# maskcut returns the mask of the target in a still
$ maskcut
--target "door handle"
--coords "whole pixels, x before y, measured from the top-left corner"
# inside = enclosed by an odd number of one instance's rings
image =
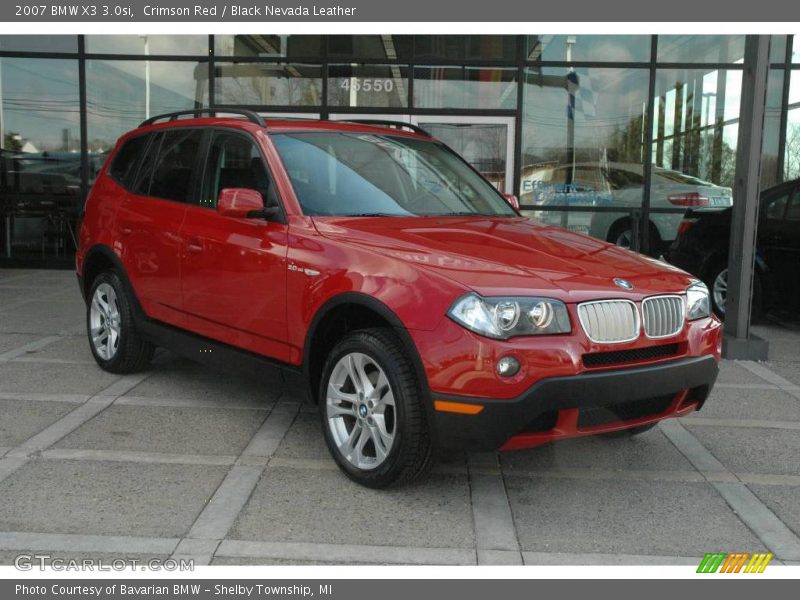
[[[186,248],[190,254],[200,254],[203,250],[203,246],[201,241],[197,239],[192,239],[188,241]]]

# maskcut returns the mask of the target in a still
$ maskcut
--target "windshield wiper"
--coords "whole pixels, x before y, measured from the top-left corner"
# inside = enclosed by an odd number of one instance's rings
[[[393,217],[414,216],[411,214],[396,213],[376,212],[366,212],[364,213],[360,213],[341,215],[348,217]]]

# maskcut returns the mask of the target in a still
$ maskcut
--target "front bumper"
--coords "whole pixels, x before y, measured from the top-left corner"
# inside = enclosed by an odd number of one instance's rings
[[[582,373],[577,375],[546,378],[539,381],[518,397],[504,400],[433,394],[434,403],[448,402],[473,407],[472,414],[435,410],[435,423],[439,445],[444,448],[461,448],[473,450],[509,450],[533,447],[560,439],[619,430],[655,422],[668,417],[682,416],[700,408],[705,401],[717,377],[718,369],[715,355],[689,357],[653,365]]]

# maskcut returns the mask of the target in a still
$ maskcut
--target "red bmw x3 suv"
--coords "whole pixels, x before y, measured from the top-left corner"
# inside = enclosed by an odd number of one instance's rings
[[[118,374],[144,369],[159,345],[206,363],[243,370],[301,390],[318,405],[325,439],[338,466],[355,481],[374,488],[407,481],[425,472],[436,449],[505,450],[529,448],[560,439],[599,433],[635,434],[663,419],[701,409],[715,380],[720,356],[720,322],[710,313],[707,287],[683,271],[601,241],[529,221],[458,155],[420,129],[405,124],[274,120],[239,109],[222,116],[193,111],[154,117],[120,139],[87,199],[76,266],[80,287],[87,304],[87,328],[91,349],[100,367]]]

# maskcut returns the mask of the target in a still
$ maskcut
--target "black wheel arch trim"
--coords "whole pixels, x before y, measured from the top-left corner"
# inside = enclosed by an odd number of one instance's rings
[[[331,311],[343,305],[359,305],[374,312],[388,322],[398,337],[411,360],[422,392],[429,424],[433,424],[435,415],[426,373],[424,369],[420,355],[407,327],[391,308],[376,298],[360,292],[344,292],[327,300],[317,311],[313,317],[306,333],[303,350],[303,372],[308,382],[311,399],[316,396],[315,390],[311,390],[311,358],[312,342],[320,324]],[[436,434],[431,426],[431,436]]]
[[[109,247],[103,244],[99,244],[94,246],[87,252],[83,262],[82,272],[78,274],[80,288],[86,302],[89,290],[86,286],[89,282],[85,281],[86,268],[96,256],[100,255],[111,263],[122,281],[135,315],[140,318],[145,316],[137,295],[129,279],[125,268],[119,256]]]

